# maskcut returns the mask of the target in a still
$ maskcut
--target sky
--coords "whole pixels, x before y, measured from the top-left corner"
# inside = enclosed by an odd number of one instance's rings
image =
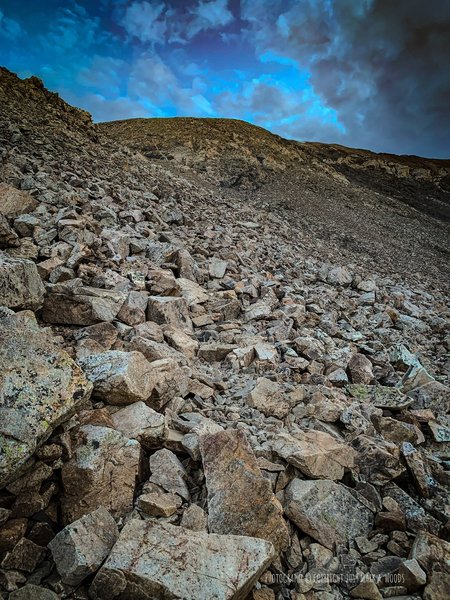
[[[252,122],[290,139],[336,143],[383,152],[450,158],[450,0],[68,0],[0,0],[0,64],[22,76],[38,75],[48,88],[59,93],[67,102],[90,111],[95,121],[145,117],[182,116],[237,118]]]

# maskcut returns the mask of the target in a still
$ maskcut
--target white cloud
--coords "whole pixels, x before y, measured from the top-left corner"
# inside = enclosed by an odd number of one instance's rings
[[[200,1],[197,6],[196,6],[189,11],[194,18],[187,24],[186,32],[188,37],[192,38],[200,32],[207,30],[226,26],[233,22],[234,18],[232,12],[228,9],[227,0],[212,0],[204,2]]]
[[[141,42],[153,44],[158,43],[163,43],[167,30],[167,25],[165,12],[167,6],[162,2],[135,1],[126,9],[122,24],[128,33],[132,36],[138,38]]]

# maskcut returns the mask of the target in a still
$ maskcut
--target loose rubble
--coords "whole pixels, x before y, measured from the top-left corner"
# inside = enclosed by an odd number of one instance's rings
[[[81,112],[45,90],[37,79],[21,81],[0,69],[0,133],[2,139],[0,189],[0,598],[153,599],[331,600],[388,598],[442,600],[448,591],[450,540],[448,488],[450,480],[447,305],[445,290],[378,270],[341,256],[338,246],[311,238],[306,228],[293,232],[290,214],[213,186],[195,172],[158,161],[154,163],[109,139]]]

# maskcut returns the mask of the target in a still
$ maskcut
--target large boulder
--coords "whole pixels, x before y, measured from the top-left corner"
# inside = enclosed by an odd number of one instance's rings
[[[262,476],[255,457],[242,430],[226,430],[200,437],[200,448],[205,474],[208,493],[208,522],[210,532],[224,534],[247,535],[269,540],[279,550],[287,547],[289,539],[287,527],[282,515],[282,507],[272,491],[270,481]]]
[[[90,395],[92,387],[81,370],[66,352],[57,347],[53,336],[49,330],[40,329],[32,312],[21,312],[0,319],[0,486],[7,483],[34,452],[50,435],[54,428],[72,416],[78,405]]]
[[[117,540],[119,533],[115,520],[105,508],[101,507],[67,526],[55,536],[48,546],[52,553],[58,571],[63,582],[76,587],[88,576],[97,571],[107,556]]]
[[[123,517],[132,510],[136,481],[140,465],[141,449],[139,442],[126,437],[119,432],[108,427],[93,425],[83,425],[72,435],[75,448],[73,457],[62,467],[63,496],[62,501],[63,520],[67,525],[102,506],[106,508],[116,517]]]
[[[139,600],[146,598],[197,600],[203,599],[228,600],[244,600],[259,577],[274,558],[274,547],[267,541],[248,537],[208,534],[154,521],[131,520],[122,530],[118,541],[94,580],[89,592],[93,600],[112,600],[116,599]]]
[[[306,480],[294,479],[286,489],[285,498],[285,512],[289,519],[295,523],[299,529],[331,550],[336,544],[347,544],[357,536],[366,535],[371,531],[373,522],[372,514],[362,503],[358,501],[346,487],[329,480]]]
[[[0,300],[1,304],[15,310],[22,309],[26,309],[37,310],[43,303],[45,292],[45,288],[37,270],[35,263],[29,260],[15,258],[11,258],[0,252]]]
[[[146,401],[151,395],[154,385],[152,374],[152,366],[140,352],[127,352],[111,350],[103,353],[93,354],[80,359],[79,363],[94,387],[94,395],[110,404],[119,405],[125,405],[140,401]]]
[[[111,322],[118,314],[127,297],[126,293],[113,290],[100,289],[81,285],[80,280],[73,280],[65,284],[58,284],[50,289],[43,306],[43,320],[48,323],[86,326],[101,322]]]

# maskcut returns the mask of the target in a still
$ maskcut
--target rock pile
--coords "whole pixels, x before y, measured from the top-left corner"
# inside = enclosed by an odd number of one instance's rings
[[[341,265],[337,248],[330,245],[327,256],[314,256],[314,241],[293,234],[288,218],[241,203],[158,167],[103,137],[82,112],[67,106],[33,79],[22,82],[6,71],[0,71],[0,135],[2,142],[0,209],[0,598],[74,599],[327,600],[392,598],[442,600],[450,588],[450,541],[448,491],[450,463],[449,391],[445,374],[449,342],[445,290],[429,289],[364,269],[355,262]]]

